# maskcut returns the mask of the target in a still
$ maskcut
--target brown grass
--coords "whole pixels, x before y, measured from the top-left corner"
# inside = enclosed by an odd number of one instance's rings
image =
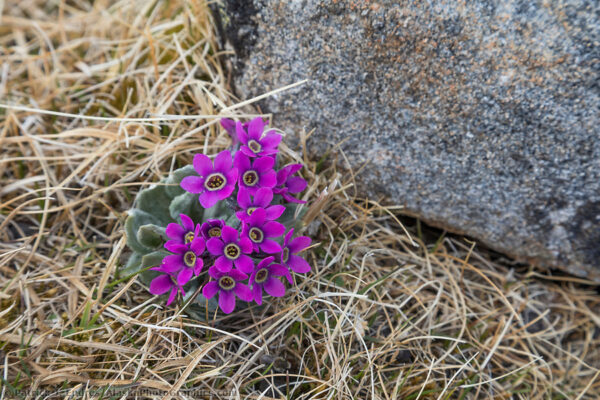
[[[9,388],[55,391],[60,398],[121,398],[128,390],[155,389],[139,398],[183,398],[230,398],[377,399],[600,399],[600,301],[595,287],[578,279],[545,277],[532,270],[500,263],[465,239],[421,233],[420,225],[404,227],[398,218],[401,209],[361,198],[354,192],[352,175],[340,172],[334,159],[320,164],[297,149],[283,148],[287,159],[304,160],[310,187],[304,197],[313,204],[306,217],[315,244],[306,254],[314,269],[287,296],[260,310],[208,317],[208,322],[194,320],[179,306],[166,309],[135,278],[118,283],[118,269],[127,257],[122,223],[137,191],[189,162],[195,152],[213,154],[228,145],[227,135],[216,125],[216,115],[252,116],[255,112],[248,103],[238,104],[228,91],[226,74],[221,66],[207,5],[201,1],[84,1],[0,0],[0,103],[19,106],[0,109],[0,399],[27,398],[9,393]],[[46,398],[39,391],[28,398]]]

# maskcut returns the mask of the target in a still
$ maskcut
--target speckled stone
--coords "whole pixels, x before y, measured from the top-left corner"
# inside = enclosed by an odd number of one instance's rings
[[[598,1],[570,0],[537,0],[325,1],[225,0],[221,12],[221,34],[237,53],[232,60],[235,88],[242,98],[247,99],[303,79],[310,79],[305,86],[261,101],[262,109],[274,113],[274,124],[290,133],[317,128],[308,145],[318,155],[339,142],[354,167],[370,162],[358,177],[363,193],[373,196],[385,194],[389,203],[404,205],[407,212],[437,226],[469,235],[492,248],[521,260],[544,267],[561,268],[577,275],[600,281],[600,6]]]

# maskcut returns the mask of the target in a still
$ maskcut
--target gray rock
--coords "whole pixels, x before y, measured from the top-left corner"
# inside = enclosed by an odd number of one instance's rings
[[[600,4],[594,0],[537,0],[325,1],[225,0],[221,10],[222,34],[234,48],[234,84],[241,98],[247,99],[306,78],[310,82],[299,88],[269,98],[260,103],[263,110],[274,113],[274,125],[290,132],[317,128],[308,145],[318,154],[339,143],[355,169],[368,160],[369,164],[357,176],[364,194],[388,196],[388,202],[405,205],[406,211],[432,224],[473,237],[492,248],[521,260],[545,267],[565,269],[571,273],[600,281]]]

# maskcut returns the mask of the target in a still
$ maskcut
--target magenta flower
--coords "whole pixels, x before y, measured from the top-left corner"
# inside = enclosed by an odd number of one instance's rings
[[[223,117],[220,121],[221,126],[225,129],[231,138],[232,140],[232,146],[235,146],[239,141],[237,137],[236,128],[236,122],[230,119],[224,118]],[[243,124],[243,129],[247,129],[248,123]]]
[[[224,220],[220,219],[209,219],[201,225],[200,229],[200,233],[203,238],[207,241],[211,238],[215,237],[220,239],[221,235],[223,226],[225,225]]]
[[[252,200],[250,192],[241,187],[238,192],[237,199],[238,204],[243,210],[236,212],[236,215],[240,221],[246,221],[251,214],[258,208],[262,208],[265,209],[266,215],[266,219],[270,220],[274,220],[280,217],[285,210],[285,207],[281,205],[270,205],[273,198],[273,193],[271,189],[267,188],[261,188],[257,190]]]
[[[276,172],[272,169],[276,160],[272,157],[260,157],[253,159],[250,158],[241,152],[238,152],[235,156],[234,161],[234,165],[238,171],[238,185],[240,188],[244,188],[254,195],[259,188],[264,187],[273,188],[277,181]]]
[[[176,283],[174,275],[167,272],[162,265],[160,267],[152,268],[150,269],[157,271],[165,273],[158,276],[151,281],[149,290],[151,294],[156,295],[161,295],[171,290],[167,301],[166,306],[168,306],[173,302],[176,297],[177,293],[180,292],[182,296],[186,296],[182,286]]]
[[[200,194],[199,199],[200,204],[205,208],[209,208],[215,205],[217,201],[225,199],[230,196],[234,189],[237,179],[237,170],[232,167],[232,162],[231,153],[226,150],[219,153],[214,160],[214,167],[212,162],[205,154],[197,154],[194,156],[193,163],[194,168],[200,176],[189,176],[182,179],[180,186],[185,190],[191,193]]]
[[[166,244],[189,244],[198,236],[200,228],[199,224],[195,225],[190,217],[184,214],[180,214],[181,224],[173,223],[168,224],[166,230],[166,234],[170,239]]]
[[[262,251],[270,254],[282,251],[281,246],[276,241],[268,239],[269,238],[281,236],[285,231],[285,226],[278,222],[267,220],[265,208],[257,208],[243,224],[242,236],[247,237],[251,240],[253,248],[255,252]]]
[[[306,273],[310,270],[310,266],[305,259],[296,254],[307,248],[311,243],[311,239],[305,236],[301,236],[290,240],[294,231],[293,227],[285,236],[282,250],[279,256],[279,262],[297,273]],[[288,281],[292,284],[291,276],[287,275]]]
[[[279,150],[277,149],[282,137],[271,130],[264,137],[262,136],[265,126],[264,121],[259,116],[248,123],[247,131],[244,127],[241,122],[237,122],[236,127],[237,137],[242,144],[240,151],[247,155],[248,157],[265,156],[276,154]]]
[[[300,170],[304,166],[301,164],[292,164],[287,166],[286,166],[277,172],[277,182],[276,186],[273,190],[274,193],[282,195],[285,200],[289,202],[300,203],[305,203],[307,202],[295,198],[290,195],[290,193],[300,193],[307,187],[307,183],[302,177],[292,177],[292,175]]]
[[[235,229],[225,225],[222,229],[221,238],[213,237],[207,241],[207,250],[214,256],[218,256],[215,262],[215,266],[223,273],[231,271],[234,265],[243,272],[249,273],[253,272],[254,264],[252,260],[248,255],[252,252],[252,242],[246,237],[238,238],[239,232]]]
[[[252,287],[252,295],[255,302],[260,305],[262,304],[262,299],[263,289],[270,295],[274,297],[282,297],[285,293],[285,287],[283,284],[276,276],[288,276],[289,272],[288,269],[279,264],[270,264],[274,261],[274,257],[271,256],[264,259],[259,263],[250,277],[249,283]],[[291,276],[287,279],[291,280]]]
[[[166,243],[164,247],[168,250],[175,254],[164,257],[162,267],[164,271],[168,273],[177,274],[177,283],[182,287],[191,279],[192,275],[198,276],[203,267],[203,261],[202,256],[205,249],[205,241],[200,237],[196,237],[193,241],[188,244],[174,244]]]
[[[237,269],[233,269],[227,272],[223,272],[214,266],[208,270],[210,276],[215,280],[207,283],[202,290],[203,295],[208,299],[212,298],[219,292],[219,306],[224,313],[229,314],[235,309],[236,301],[236,296],[245,301],[251,301],[253,297],[250,288],[241,282],[249,277],[245,274]]]

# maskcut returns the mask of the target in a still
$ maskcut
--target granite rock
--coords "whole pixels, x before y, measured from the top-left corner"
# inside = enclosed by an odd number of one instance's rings
[[[414,1],[224,0],[218,14],[221,36],[236,52],[232,59],[234,88],[244,100],[307,78],[304,86],[268,98],[260,103],[263,110],[274,113],[274,124],[290,133],[317,128],[307,145],[319,155],[338,143],[355,168],[369,161],[357,178],[365,195],[386,195],[389,203],[404,205],[407,212],[431,224],[468,235],[490,247],[520,260],[543,267],[564,269],[570,273],[600,281],[600,4],[596,1],[574,0],[448,0]]]

